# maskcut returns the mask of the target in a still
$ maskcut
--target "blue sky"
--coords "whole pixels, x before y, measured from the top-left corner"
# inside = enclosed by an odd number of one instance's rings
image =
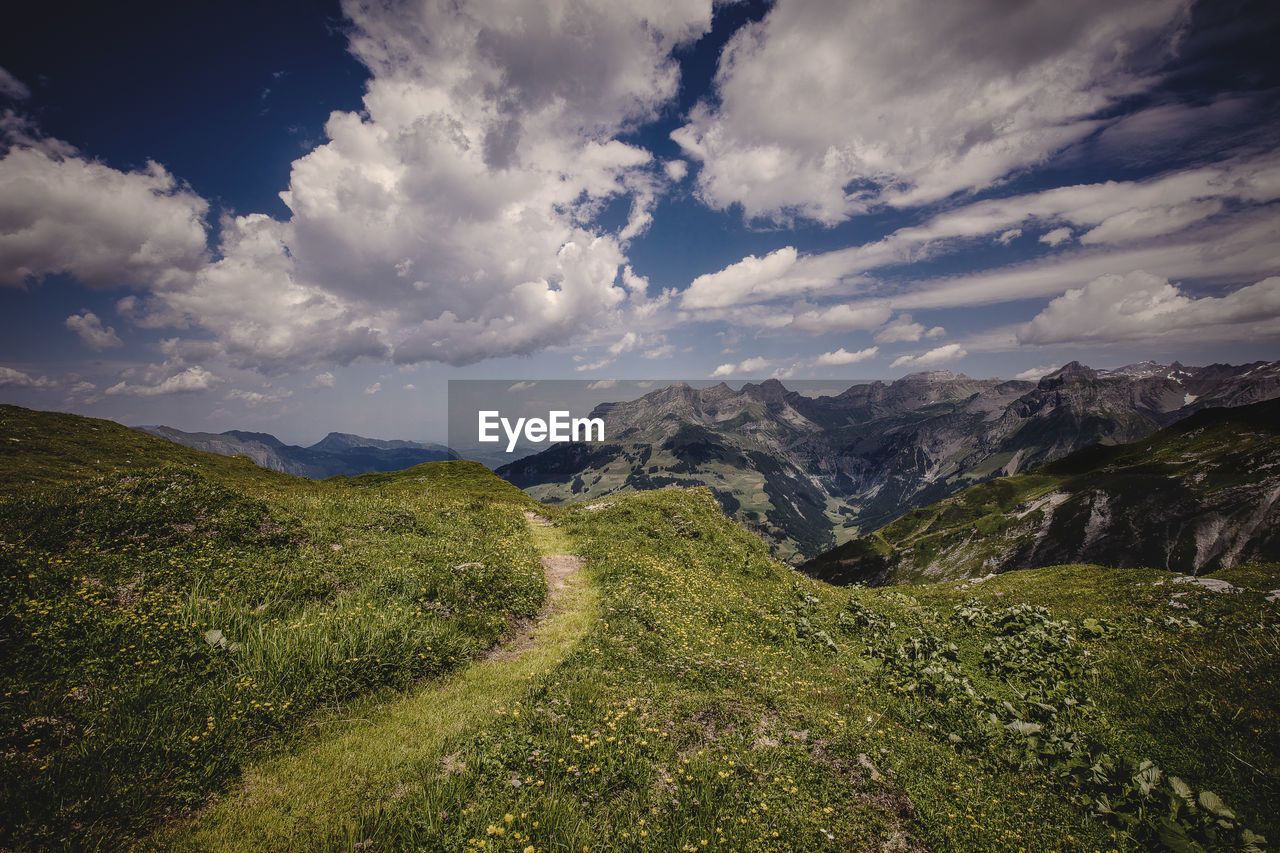
[[[5,13],[0,61],[0,401],[193,430],[260,429],[306,444],[333,429],[385,437],[442,439],[448,378],[895,378],[919,369],[947,369],[976,376],[1033,377],[1073,359],[1104,368],[1141,360],[1239,363],[1280,358],[1280,66],[1272,58],[1280,22],[1274,3],[1159,0],[1056,2],[760,2],[488,2],[103,4]]]

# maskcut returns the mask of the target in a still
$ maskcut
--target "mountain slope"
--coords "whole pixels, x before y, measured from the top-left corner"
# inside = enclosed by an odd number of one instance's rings
[[[596,445],[559,445],[499,468],[497,473],[543,502],[594,499],[619,492],[675,486],[707,485],[729,513],[779,547],[778,555],[797,562],[881,526],[913,508],[939,500],[977,482],[1033,468],[1095,443],[1117,444],[1136,440],[1208,406],[1245,404],[1280,396],[1280,363],[1194,368],[1145,364],[1102,373],[1073,362],[1035,383],[972,378],[944,371],[917,373],[888,384],[877,382],[854,386],[838,396],[811,398],[788,390],[775,379],[735,391],[725,384],[699,390],[681,384],[659,389],[635,401],[603,404],[592,414],[605,420],[607,441]]]
[[[0,504],[0,807],[0,846],[6,849],[323,850],[816,850],[978,851],[1261,848],[1255,833],[1280,832],[1273,804],[1280,795],[1280,698],[1276,565],[1219,572],[1230,595],[1191,585],[1176,599],[1166,573],[1074,566],[1010,573],[969,591],[950,583],[896,589],[836,589],[771,560],[763,542],[725,518],[707,490],[657,490],[547,511],[473,463],[431,463],[409,471],[312,482],[170,444],[106,421],[0,409],[0,447],[12,443]],[[551,514],[562,545],[587,560],[577,580],[598,605],[528,622],[544,595],[536,529],[525,512]],[[496,638],[538,635],[480,658]]]
[[[847,591],[806,578],[769,559],[762,543],[725,519],[705,489],[632,493],[552,513],[587,562],[587,580],[600,591],[600,615],[568,656],[533,672],[522,692],[483,703],[445,739],[420,731],[432,692],[354,709],[334,745],[324,742],[269,763],[177,837],[156,846],[180,851],[381,849],[424,850],[849,851],[1068,851],[1242,848],[1276,829],[1277,759],[1276,607],[1264,597],[1280,580],[1275,568],[1222,574],[1241,591],[1226,596],[1192,587],[1184,609],[1170,609],[1166,575],[1076,566],[1017,573],[991,581],[974,595],[953,585]],[[1181,796],[1231,810],[1222,824],[1206,806],[1190,808]],[[1169,613],[1202,624],[1195,628],[1163,624]]]
[[[263,467],[289,474],[317,479],[340,475],[347,476],[404,469],[426,462],[454,459],[455,455],[444,445],[409,441],[372,439],[350,434],[333,432],[317,443],[308,447],[285,444],[271,434],[233,430],[221,433],[191,433],[165,426],[146,426],[137,428],[190,448],[223,455],[245,454]]]
[[[474,462],[432,463],[402,472],[315,482],[263,469],[248,461],[195,451],[113,422],[0,406],[0,814],[0,849],[122,849],[164,817],[197,807],[236,778],[247,761],[304,733],[316,708],[458,669],[537,611],[545,593],[544,579],[523,514],[536,503]]]
[[[874,533],[848,543],[803,565],[802,571],[832,582],[877,584],[961,578],[1073,562],[1095,562],[1120,567],[1144,566],[1195,574],[1252,561],[1280,560],[1280,401],[1275,400],[1229,409],[1205,409],[1143,440],[1123,445],[1095,445],[1033,471],[980,484],[928,507],[914,510]]]

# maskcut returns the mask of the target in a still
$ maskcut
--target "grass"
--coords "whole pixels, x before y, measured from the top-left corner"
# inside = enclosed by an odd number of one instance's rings
[[[725,520],[706,491],[666,491],[611,497],[604,506],[571,508],[557,514],[599,587],[600,617],[558,663],[531,668],[512,694],[478,686],[469,717],[440,725],[447,730],[370,787],[360,783],[324,811],[327,829],[282,841],[253,814],[260,804],[243,796],[223,802],[195,830],[196,847],[281,849],[688,850],[905,849],[972,850],[1138,850],[1180,843],[1163,819],[1169,774],[1186,781],[1195,799],[1208,789],[1237,814],[1231,842],[1276,831],[1271,805],[1276,796],[1276,612],[1261,593],[1280,584],[1277,567],[1259,567],[1226,575],[1249,590],[1225,599],[1208,592],[1185,597],[1200,628],[1168,627],[1166,587],[1155,573],[1072,567],[1018,573],[965,589],[955,584],[848,592],[814,582],[768,558],[764,544]],[[393,742],[400,719],[421,720],[422,695],[392,705],[337,747],[316,747],[357,767],[383,767],[377,744]],[[342,778],[341,772],[313,770],[308,752],[270,769],[274,778]],[[1147,757],[1164,773],[1148,800],[1126,789]],[[1101,771],[1086,773],[1049,749],[1050,736],[1076,744]],[[1057,643],[1038,640],[1030,657],[988,655],[986,648],[1002,642],[1021,647],[1047,629]],[[1192,815],[1184,804],[1175,829],[1206,844],[1202,806]],[[1228,751],[1261,770],[1222,765]],[[1153,660],[1196,660],[1194,667],[1151,666]],[[1222,725],[1226,703],[1247,724]],[[987,612],[968,621],[956,614],[967,607]],[[1111,816],[1098,814],[1099,794],[1113,807]],[[1212,696],[1216,707],[1190,700]]]
[[[404,799],[422,793],[418,779],[465,770],[463,760],[445,753],[446,747],[464,739],[486,719],[480,712],[493,708],[518,712],[518,703],[532,677],[547,674],[586,633],[598,615],[595,589],[580,575],[570,580],[536,631],[536,640],[514,653],[477,663],[454,676],[418,687],[405,696],[381,696],[360,702],[312,723],[319,733],[297,749],[254,768],[230,796],[215,803],[194,823],[172,829],[157,842],[166,849],[221,850],[309,850],[321,848],[337,837],[348,843],[359,840],[362,817],[370,808],[392,810]],[[530,526],[534,540],[543,554],[568,554],[569,546],[562,532],[550,527]]]
[[[50,416],[7,407],[0,414],[0,447],[19,437],[28,450],[9,471],[8,492],[0,510],[0,634],[5,664],[0,682],[0,810],[11,817],[0,824],[0,847],[120,847],[166,818],[197,808],[236,779],[246,762],[276,750],[305,731],[312,714],[382,689],[401,688],[463,667],[541,607],[546,587],[522,513],[533,503],[474,463],[434,463],[399,473],[312,483],[180,448],[106,422],[71,419],[50,423]],[[65,464],[68,453],[94,459],[93,468]]]
[[[970,851],[1259,849],[1258,835],[1280,834],[1280,608],[1266,593],[1280,587],[1280,566],[1251,566],[1218,573],[1242,591],[1219,594],[1151,571],[1069,566],[1006,574],[983,583],[844,590],[810,579],[771,558],[764,542],[726,519],[707,489],[647,491],[546,511],[474,468],[445,462],[401,473],[314,484],[199,468],[193,455],[181,472],[120,470],[101,481],[75,477],[4,504],[4,584],[5,724],[4,847],[315,850],[768,851],[877,849]],[[587,560],[529,640],[519,625],[544,605],[539,554],[568,552]],[[553,526],[528,525],[528,509],[549,513]]]

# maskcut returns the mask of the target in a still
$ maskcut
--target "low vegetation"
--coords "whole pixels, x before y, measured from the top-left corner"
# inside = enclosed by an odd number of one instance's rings
[[[107,474],[58,482],[58,452],[72,442],[62,433],[44,434],[23,411],[5,407],[0,442],[18,437],[29,447],[22,461],[44,484],[33,490],[12,485],[0,510],[0,744],[0,847],[113,846],[199,804],[237,777],[246,762],[296,737],[316,712],[379,689],[396,688],[461,667],[507,632],[510,622],[536,613],[546,588],[522,513],[531,502],[475,464],[453,463],[324,483],[270,475],[249,464],[185,451],[166,459],[172,445],[96,420],[89,458]],[[149,468],[153,456],[176,464]]]
[[[124,471],[11,499],[4,506],[4,757],[5,848],[156,846],[167,849],[591,851],[812,850],[1260,850],[1280,836],[1280,603],[1280,566],[1259,565],[1222,571],[1209,586],[1153,571],[1067,566],[1012,573],[981,582],[847,590],[811,580],[769,557],[767,545],[728,520],[708,490],[656,490],[546,511],[472,466],[444,462],[398,474],[301,485],[205,470]],[[537,554],[573,551],[586,560],[572,587],[507,647],[475,659],[544,601]],[[522,515],[529,507],[552,516],[553,528],[531,527]]]

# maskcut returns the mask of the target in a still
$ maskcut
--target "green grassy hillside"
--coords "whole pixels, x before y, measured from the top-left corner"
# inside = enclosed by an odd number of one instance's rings
[[[443,463],[396,474],[321,483],[227,481],[188,456],[190,467],[162,475],[123,471],[7,501],[4,541],[4,763],[5,847],[227,850],[743,851],[854,850],[1038,851],[1264,849],[1260,836],[1280,837],[1280,604],[1280,566],[1254,566],[1218,572],[1234,592],[1174,582],[1168,573],[1071,565],[1013,573],[982,583],[848,590],[813,580],[770,558],[762,541],[726,519],[708,490],[660,490],[545,511],[473,467]],[[479,660],[473,652],[497,640],[513,615],[533,613],[544,593],[536,556],[571,552],[586,559],[529,627]],[[525,521],[529,506],[553,518],[549,528]]]
[[[1119,567],[1152,567],[1194,574],[1255,560],[1280,560],[1280,400],[1233,408],[1206,409],[1144,440],[1122,445],[1095,445],[1031,472],[998,479],[972,487],[955,496],[912,511],[875,532],[841,546],[803,565],[802,571],[831,582],[887,584],[981,577],[987,574],[1073,562],[1102,562]]]
[[[522,513],[534,503],[475,463],[431,463],[401,473],[314,482],[262,470],[250,462],[192,451],[113,423],[6,407],[0,410],[0,447],[6,452],[0,483],[0,739],[0,847],[114,847],[195,805],[236,778],[244,763],[298,736],[318,708],[339,708],[353,698],[457,669],[503,636],[513,621],[533,615],[544,598],[545,584]]]

